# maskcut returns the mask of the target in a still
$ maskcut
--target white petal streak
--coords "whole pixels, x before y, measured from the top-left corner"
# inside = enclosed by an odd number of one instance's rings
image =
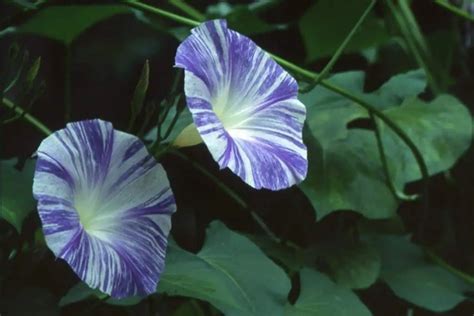
[[[286,188],[300,182],[305,178],[307,170],[307,157],[306,148],[302,140],[302,131],[306,113],[304,105],[297,100],[297,82],[250,39],[234,31],[228,29],[225,20],[216,20],[207,22],[192,30],[192,34],[179,46],[175,65],[185,69],[185,90],[188,106],[193,116],[194,123],[213,157],[221,168],[229,168],[252,187],[276,190]]]
[[[33,188],[33,193],[38,202],[38,209],[47,243],[56,256],[65,260],[79,277],[92,288],[97,288],[113,297],[120,298],[137,295],[146,295],[155,291],[159,277],[163,269],[168,235],[171,227],[171,215],[176,209],[174,198],[165,171],[147,151],[142,142],[136,137],[113,129],[110,123],[98,120],[91,120],[68,124],[66,128],[55,133],[44,140],[39,148]]]

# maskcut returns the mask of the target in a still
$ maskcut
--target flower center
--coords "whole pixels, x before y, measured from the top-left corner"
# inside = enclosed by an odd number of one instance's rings
[[[79,216],[79,220],[84,229],[89,233],[93,228],[94,220],[97,214],[97,210],[98,206],[96,202],[97,200],[92,196],[88,196],[80,195],[75,198],[75,208]]]
[[[229,93],[222,93],[215,97],[212,101],[212,105],[214,112],[221,122],[226,130],[228,131],[234,127],[238,126],[244,118],[238,110],[243,107],[239,107],[232,104],[233,100]]]
[[[228,96],[223,94],[220,94],[212,100],[212,107],[216,115],[225,127],[226,127],[224,123],[225,119],[224,111],[228,100]]]

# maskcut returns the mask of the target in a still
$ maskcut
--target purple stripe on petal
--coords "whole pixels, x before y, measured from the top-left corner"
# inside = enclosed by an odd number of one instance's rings
[[[57,257],[64,259],[79,277],[92,288],[97,288],[115,298],[149,294],[155,291],[161,273],[163,269],[168,236],[171,225],[171,215],[176,211],[176,204],[165,171],[147,151],[142,142],[136,137],[113,129],[112,124],[99,120],[91,120],[67,124],[65,129],[58,131],[44,140],[38,149],[38,157],[33,186],[33,193],[38,202],[38,210],[47,244]]]
[[[187,104],[190,109],[199,110],[208,110],[212,111],[212,105],[206,100],[196,97],[187,97],[186,100],[187,100]]]
[[[200,135],[204,135],[220,131],[222,131],[222,127],[213,127],[215,128],[211,128],[203,130],[200,131]]]
[[[133,142],[125,152],[123,157],[122,160],[125,161],[132,157],[135,154],[141,149],[145,146],[143,144],[138,138],[137,140]]]
[[[43,172],[50,173],[61,179],[65,180],[71,189],[74,190],[74,181],[71,175],[64,166],[60,164],[57,160],[45,153],[41,153],[40,155],[45,158],[38,158],[36,165],[36,170]]]
[[[56,223],[53,225],[46,225],[43,228],[44,233],[46,236],[54,234],[65,231],[68,231],[76,229],[79,221],[77,214],[70,211],[64,210],[56,209],[53,211],[44,211],[40,217],[43,222],[48,223]]]
[[[157,164],[156,160],[152,156],[148,155],[139,160],[135,162],[129,169],[123,170],[121,175],[113,185],[109,188],[109,192],[113,194],[115,192],[120,190],[124,183],[131,182],[138,177],[142,176]]]
[[[198,131],[213,157],[219,164],[220,168],[228,168],[254,188],[265,188],[273,190],[284,189],[302,181],[306,177],[307,167],[307,151],[302,139],[302,131],[306,113],[304,105],[297,100],[298,88],[296,81],[266,53],[247,37],[228,29],[225,20],[215,20],[206,22],[192,30],[192,34],[179,46],[175,60],[176,67],[185,68],[185,91],[187,103]]]

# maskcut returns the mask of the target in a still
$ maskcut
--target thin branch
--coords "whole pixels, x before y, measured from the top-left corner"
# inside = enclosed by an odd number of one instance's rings
[[[188,157],[177,150],[173,149],[168,152],[174,155],[189,163],[194,168],[212,181],[225,193],[230,197],[239,205],[243,208],[249,211],[251,215],[256,221],[263,231],[267,234],[269,238],[275,242],[280,243],[281,241],[271,230],[265,223],[263,219],[256,212],[252,210],[244,200],[234,191],[229,187],[223,183],[216,177],[200,164],[192,160]]]
[[[190,26],[199,26],[200,22],[166,11],[146,4],[138,1],[130,0],[121,0],[120,2],[128,6],[139,9],[144,11],[162,16],[180,23]]]
[[[371,119],[375,127],[375,134],[380,158],[386,179],[388,185],[391,191],[396,198],[403,201],[413,201],[417,199],[419,195],[407,195],[404,193],[399,191],[394,183],[390,174],[390,171],[386,157],[380,128],[376,119],[373,113],[369,113]]]
[[[334,92],[351,100],[360,106],[364,108],[384,122],[387,126],[395,132],[401,140],[405,143],[412,153],[418,165],[423,181],[423,190],[425,203],[427,203],[428,197],[428,189],[429,175],[427,166],[421,153],[414,142],[411,139],[397,123],[393,121],[383,112],[379,110],[373,105],[367,102],[360,97],[340,87],[333,84],[326,80],[321,80],[321,85],[329,90]],[[288,61],[277,56],[273,55],[274,59],[286,68],[299,73],[309,79],[316,79],[317,74],[302,68]]]
[[[182,0],[169,0],[169,3],[173,5],[185,13],[190,17],[198,21],[204,21],[207,17],[201,13],[196,9],[184,1]]]
[[[36,118],[30,114],[25,112],[24,110],[17,105],[16,106],[13,102],[6,98],[2,98],[2,104],[8,108],[16,112],[17,114],[22,115],[22,118],[29,122],[31,124],[48,137],[53,132]]]
[[[474,276],[468,274],[452,266],[443,259],[437,255],[432,251],[425,248],[425,252],[430,259],[438,265],[449,271],[469,283],[474,284]]]
[[[454,14],[471,22],[474,22],[474,15],[470,14],[469,12],[459,8],[453,5],[447,1],[445,0],[435,0],[435,3],[440,6]]]
[[[401,127],[382,112],[377,109],[376,106],[370,104],[359,97],[344,89],[325,80],[321,80],[320,84],[327,89],[332,91],[353,101],[366,109],[382,120],[390,128],[395,132],[408,147],[413,154],[420,170],[423,179],[425,200],[427,204],[428,183],[429,179],[428,169],[421,153],[409,136],[405,133]],[[178,15],[137,1],[127,0],[120,0],[123,4],[165,17],[190,26],[197,26],[201,23]],[[312,81],[317,80],[318,74],[300,67],[278,56],[269,53],[279,64],[298,73],[303,76]]]
[[[376,0],[372,0],[364,12],[351,30],[338,48],[335,53],[319,74],[312,83],[300,90],[301,93],[305,93],[310,91],[320,83],[320,81],[326,78],[339,58],[342,54],[347,46],[350,42],[355,34],[367,17],[376,3]]]
[[[400,139],[404,142],[412,153],[418,165],[423,181],[423,201],[425,210],[429,209],[428,189],[429,177],[428,168],[420,151],[415,144],[399,125],[381,111],[375,106],[365,101],[358,96],[326,80],[321,80],[320,83],[325,88],[351,100],[375,115],[397,134]],[[120,0],[124,4],[147,12],[156,14],[190,26],[198,26],[201,22],[192,20],[158,8],[137,1],[125,0]],[[312,81],[317,80],[318,74],[298,66],[276,55],[269,53],[272,58],[286,68],[298,73],[307,79]],[[420,231],[420,237],[424,233]]]

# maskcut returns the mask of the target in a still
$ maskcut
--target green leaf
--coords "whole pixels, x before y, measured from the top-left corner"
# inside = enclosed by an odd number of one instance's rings
[[[398,74],[392,77],[378,89],[375,93],[378,97],[378,106],[381,107],[386,108],[400,105],[405,99],[411,97],[419,95],[426,89],[427,81],[425,73],[420,69],[406,72],[407,73]]]
[[[358,212],[371,219],[381,219],[393,216],[399,203],[391,191],[384,173],[377,146],[375,135],[372,131],[357,129],[348,129],[347,124],[354,120],[368,117],[367,111],[350,100],[326,90],[322,87],[317,87],[307,94],[302,95],[301,99],[308,109],[307,126],[304,136],[308,149],[309,170],[307,178],[300,186],[313,205],[319,218],[338,210],[352,210]],[[427,164],[431,174],[449,169],[469,147],[472,135],[472,119],[465,106],[451,96],[442,96],[429,103],[423,102],[415,97],[426,89],[426,81],[421,71],[413,71],[393,77],[373,93],[363,92],[363,74],[359,72],[342,73],[334,76],[329,80],[375,105],[403,129],[419,148]],[[398,190],[402,191],[405,184],[421,178],[417,164],[411,152],[393,131],[378,120],[392,181]]]
[[[97,289],[93,289],[83,282],[78,282],[76,285],[69,289],[65,296],[63,296],[59,302],[59,306],[61,307],[88,299],[92,298],[101,299],[106,303],[110,305],[125,306],[129,306],[138,304],[144,298],[136,296],[122,299],[106,298],[108,296]]]
[[[318,136],[318,140],[325,145],[335,140],[347,138],[348,132],[346,125],[351,121],[360,117],[367,116],[367,111],[353,102],[321,86],[318,86],[305,94],[300,95],[299,99],[306,105],[307,111],[307,123],[313,133]],[[329,82],[333,84],[357,94],[362,94],[364,85],[365,73],[358,71],[347,72],[336,74],[329,79]]]
[[[70,45],[77,37],[87,29],[97,23],[118,14],[132,13],[131,9],[125,6],[115,5],[74,5],[64,6],[55,6],[47,7],[39,11],[23,24],[17,28],[18,32],[38,34],[45,37],[59,41],[66,45]]]
[[[326,276],[317,271],[306,268],[300,272],[301,286],[301,291],[299,297],[294,305],[287,305],[285,316],[344,316],[348,315],[355,316],[367,316],[372,314],[367,308],[352,291],[342,286],[337,285]]]
[[[424,69],[427,74],[429,84],[433,92],[437,94],[441,91],[446,90],[446,87],[441,86],[441,73],[440,64],[434,61],[432,54],[432,50],[428,46],[425,38],[421,31],[420,27],[410,6],[411,0],[400,0],[395,3],[391,1],[387,1],[387,7],[391,13],[394,22],[406,46],[408,53],[409,51],[416,61],[418,65]]]
[[[438,30],[426,35],[427,44],[431,51],[432,57],[436,66],[438,78],[443,86],[448,87],[452,85],[456,82],[450,71],[452,68],[453,62],[457,59],[456,48],[462,46],[462,38],[456,35],[458,34],[456,28],[454,28],[447,30]]]
[[[233,6],[227,2],[218,2],[218,3],[211,5],[208,6],[206,10],[206,15],[210,17],[222,17],[227,15],[231,13],[233,9]]]
[[[84,300],[89,298],[96,297],[100,298],[106,296],[102,292],[97,289],[92,289],[86,284],[82,282],[78,282],[77,284],[70,289],[60,300],[58,304],[61,307],[74,303]]]
[[[245,237],[229,230],[221,222],[213,222],[208,229],[205,243],[202,249],[196,254],[191,253],[181,249],[171,243],[167,256],[165,269],[158,287],[159,292],[196,298],[207,301],[227,315],[283,315],[283,311],[290,288],[290,282],[284,271],[264,255],[260,249]]]
[[[308,61],[313,61],[318,58],[328,56],[335,52],[361,16],[369,4],[369,0],[355,0],[351,1],[339,0],[319,0],[304,14],[299,23],[300,30],[306,49]],[[382,20],[378,19],[374,14],[370,14],[361,26],[348,45],[345,50],[346,53],[353,52],[378,45],[386,41],[389,37]]]
[[[37,77],[41,64],[41,56],[40,56],[38,57],[37,57],[28,70],[25,77],[25,85],[27,90],[30,90],[34,82]]]
[[[276,242],[266,237],[257,236],[253,235],[248,235],[247,237],[258,246],[264,253],[275,261],[279,264],[285,267],[292,272],[296,272],[300,270],[308,261],[307,255],[303,249],[296,249]]]
[[[470,146],[473,132],[472,123],[472,118],[468,109],[455,97],[447,95],[443,95],[428,103],[415,98],[408,99],[399,107],[388,109],[385,113],[406,132],[415,143],[422,153],[431,175],[448,169],[454,165],[458,159]],[[419,170],[411,153],[404,149],[402,159],[398,161],[400,167],[404,172],[405,181],[413,181],[421,178]],[[394,148],[405,148],[405,146],[397,136],[382,123],[383,140],[391,138],[394,144]]]
[[[131,306],[135,305],[139,303],[145,298],[142,297],[134,296],[132,297],[131,297],[120,299],[109,298],[105,300],[105,303],[110,305],[123,306]]]
[[[148,58],[145,62],[141,72],[140,77],[135,88],[131,103],[131,112],[133,119],[141,113],[148,88],[149,84],[149,74],[150,70]]]
[[[286,25],[276,24],[270,24],[260,18],[254,8],[256,6],[251,4],[245,5],[233,5],[223,2],[218,3],[207,8],[207,14],[211,19],[216,18],[225,18],[228,22],[230,28],[247,35],[252,35],[264,33],[276,30],[286,29]]]
[[[170,134],[166,139],[162,140],[164,142],[173,142],[180,133],[189,125],[193,123],[192,115],[191,114],[187,107],[181,112],[181,113],[172,130]],[[173,120],[176,114],[177,107],[172,107],[169,112],[163,123],[161,129],[163,135],[166,132]],[[149,131],[145,136],[145,140],[154,142],[156,140],[157,132],[157,128],[155,127]]]
[[[247,35],[254,35],[268,32],[276,30],[281,30],[286,28],[286,25],[276,24],[272,25],[260,19],[256,13],[251,11],[247,7],[243,6],[237,6],[230,14],[225,16],[228,21],[230,28]]]
[[[184,41],[187,37],[191,35],[191,28],[189,27],[184,26],[179,26],[177,27],[169,28],[168,27],[167,32],[179,41],[181,42]]]
[[[351,121],[358,118],[368,117],[366,110],[354,102],[321,86],[318,86],[307,93],[300,95],[299,98],[307,107],[307,123],[313,132],[318,136],[319,140],[325,144],[334,140],[343,139],[349,134],[346,125]],[[385,109],[391,107],[400,105],[404,99],[418,95],[424,91],[426,87],[426,78],[422,70],[413,70],[392,77],[377,90],[372,93],[365,93],[364,89],[365,73],[360,71],[354,71],[339,73],[332,76],[329,80],[331,83],[347,90],[376,105],[381,109]]]
[[[377,151],[375,136],[371,131],[354,130],[344,139],[333,141],[324,148],[319,145],[314,137],[307,135],[304,140],[308,148],[309,165],[308,176],[299,186],[313,204],[319,219],[337,210],[353,210],[362,214],[368,218],[375,219],[388,218],[394,215],[398,204],[396,199],[386,184],[381,163]]]
[[[435,312],[443,312],[451,309],[466,299],[463,292],[474,290],[474,287],[443,268],[428,261],[420,248],[410,242],[406,236],[378,236],[373,239],[374,244],[378,249],[381,255],[382,261],[382,266],[381,277],[390,287],[394,291],[396,295],[412,303]]]
[[[14,158],[10,160],[0,160],[0,217],[8,222],[15,227],[20,234],[23,221],[27,216],[35,207],[36,204],[32,194],[33,179],[35,164],[33,160],[27,160],[22,170],[20,171],[15,168],[17,162]]]
[[[37,9],[37,5],[34,3],[29,2],[31,1],[25,0],[11,0],[12,4],[13,4],[23,9],[29,9],[33,10]]]
[[[341,241],[337,242],[329,242],[320,247],[318,251],[324,261],[328,266],[333,280],[339,285],[355,289],[360,289],[367,288],[373,284],[377,279],[379,275],[381,263],[379,255],[376,249],[369,244],[362,242],[346,242]]]
[[[357,229],[359,233],[364,234],[383,234],[404,235],[407,231],[402,219],[398,214],[394,216],[386,219],[376,220],[362,219],[357,222]]]

